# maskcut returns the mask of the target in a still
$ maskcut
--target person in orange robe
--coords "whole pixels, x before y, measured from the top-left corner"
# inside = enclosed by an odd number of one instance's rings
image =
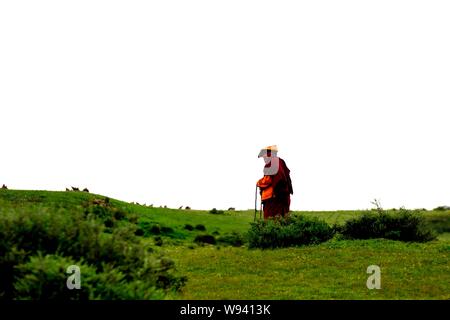
[[[260,189],[262,203],[264,215],[264,220],[273,217],[286,217],[289,213],[291,200],[290,196],[293,192],[292,183],[290,177],[290,171],[285,162],[285,161],[277,156],[278,150],[277,146],[269,146],[261,150],[257,158],[263,157],[265,162],[264,171],[264,177],[258,180],[257,185]]]

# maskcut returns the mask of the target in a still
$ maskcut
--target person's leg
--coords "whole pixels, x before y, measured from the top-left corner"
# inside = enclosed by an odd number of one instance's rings
[[[288,197],[282,197],[272,198],[264,201],[263,203],[264,219],[267,219],[271,217],[285,217],[289,214],[290,206],[290,196],[286,196]]]
[[[283,209],[283,199],[282,199],[278,197],[276,198],[274,198],[270,199],[270,204],[268,208],[268,216],[270,217],[277,218],[277,219],[282,217],[284,216]]]
[[[291,202],[290,195],[288,195],[286,200],[285,211],[285,216],[288,216],[290,211],[290,204]]]
[[[274,199],[267,199],[269,200],[264,200],[263,205],[264,219],[269,219],[267,218],[273,217],[274,213]]]
[[[281,216],[283,217],[287,217],[289,215],[290,207],[290,197],[289,195],[281,198],[279,198],[279,211],[281,212]]]

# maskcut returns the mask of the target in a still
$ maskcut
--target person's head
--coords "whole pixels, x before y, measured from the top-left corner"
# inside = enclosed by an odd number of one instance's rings
[[[274,145],[261,149],[261,150],[258,156],[258,158],[262,157],[264,160],[266,164],[270,162],[272,158],[277,157],[277,155],[278,149],[276,145]]]

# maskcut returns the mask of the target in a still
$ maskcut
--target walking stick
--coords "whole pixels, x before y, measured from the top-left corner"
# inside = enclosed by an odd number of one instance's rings
[[[261,198],[260,205],[260,221],[262,218],[262,207],[263,203],[262,205],[262,200]]]
[[[256,186],[255,195],[255,209],[254,218],[254,222],[256,221],[257,209],[257,198],[258,186]]]

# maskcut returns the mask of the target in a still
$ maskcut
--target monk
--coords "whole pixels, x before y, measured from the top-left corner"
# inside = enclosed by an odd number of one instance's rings
[[[258,158],[262,157],[265,163],[264,172],[264,177],[258,180],[257,185],[260,189],[264,216],[264,220],[273,217],[286,217],[289,213],[291,200],[290,196],[293,192],[292,183],[290,177],[290,172],[284,160],[277,156],[278,150],[277,146],[271,146],[261,149]]]

